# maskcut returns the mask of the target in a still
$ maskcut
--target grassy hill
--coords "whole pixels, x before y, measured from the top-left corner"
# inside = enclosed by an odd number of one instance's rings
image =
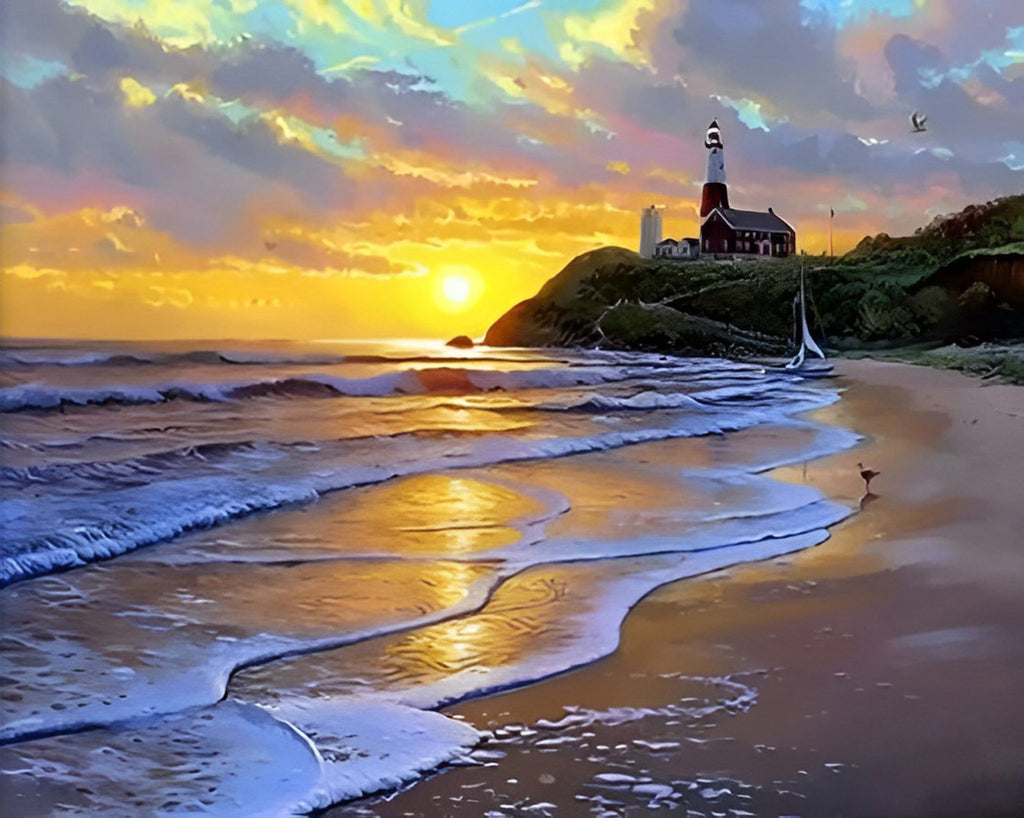
[[[485,343],[500,346],[595,346],[701,355],[742,355],[786,352],[791,347],[793,298],[799,286],[800,258],[688,262],[641,259],[637,253],[620,247],[605,247],[578,256],[541,288],[537,295],[516,305],[498,320],[485,335]],[[831,266],[823,256],[803,258],[807,271],[809,321],[816,336],[838,349],[876,348],[925,341],[975,343],[982,340],[1024,337],[1024,194],[969,207],[959,213],[941,217],[907,237],[869,236]]]

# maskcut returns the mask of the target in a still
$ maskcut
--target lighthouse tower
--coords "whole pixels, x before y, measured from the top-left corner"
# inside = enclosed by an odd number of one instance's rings
[[[643,258],[653,258],[657,244],[662,241],[662,215],[653,203],[649,208],[645,208],[641,214],[640,242],[639,255]]]
[[[719,126],[716,119],[709,125],[705,141],[705,146],[709,151],[708,157],[706,181],[703,187],[700,211],[701,222],[717,207],[729,208],[724,161],[724,147],[721,139]]]

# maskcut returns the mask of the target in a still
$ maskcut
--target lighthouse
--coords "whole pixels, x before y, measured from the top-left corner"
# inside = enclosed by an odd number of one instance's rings
[[[653,203],[649,208],[645,208],[641,213],[640,242],[639,254],[643,258],[650,258],[654,256],[656,246],[662,241],[662,215]]]
[[[709,152],[708,154],[706,180],[702,192],[700,215],[702,223],[716,207],[729,208],[724,159],[724,150],[717,118],[709,125],[704,143]]]
[[[708,128],[704,144],[708,152],[706,182],[703,186],[700,211],[700,250],[717,258],[765,258],[786,256],[796,251],[796,235],[794,229],[769,207],[766,212],[736,209],[729,206],[724,163],[724,149],[717,120],[713,120]]]

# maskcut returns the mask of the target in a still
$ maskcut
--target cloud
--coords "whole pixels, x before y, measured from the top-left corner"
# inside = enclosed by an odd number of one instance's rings
[[[756,102],[771,101],[782,116],[792,117],[795,112],[805,113],[828,112],[845,120],[862,120],[871,116],[873,106],[856,92],[852,67],[835,52],[835,30],[824,26],[808,27],[801,23],[801,9],[798,0],[782,0],[769,4],[745,0],[691,0],[674,33],[674,39],[683,50],[682,58],[691,66],[695,66],[705,85],[715,84],[730,96],[750,98]]]
[[[144,218],[141,214],[129,207],[123,206],[116,206],[108,211],[99,214],[99,217],[102,222],[109,224],[114,224],[129,228],[141,228],[145,222]]]
[[[210,155],[267,181],[275,181],[292,188],[298,196],[320,206],[332,203],[343,186],[344,174],[337,166],[305,150],[294,140],[282,140],[263,118],[250,117],[237,124],[215,110],[175,95],[164,98],[155,108],[159,122],[171,134],[184,137]]]
[[[150,284],[142,299],[145,304],[154,307],[171,306],[180,309],[184,309],[190,306],[195,300],[191,290],[179,287],[171,287],[155,284]]]
[[[0,90],[6,115],[0,124],[5,160],[17,180],[17,166],[36,166],[52,170],[47,182],[57,186],[44,194],[57,199],[74,191],[83,175],[98,176],[101,184],[130,186],[159,226],[194,241],[215,241],[238,223],[238,205],[275,192],[282,204],[308,210],[339,207],[351,198],[353,187],[340,165],[285,137],[262,117],[250,116],[236,124],[215,107],[171,93],[142,108],[126,108],[119,90],[92,87],[60,76],[26,92],[5,82]]]
[[[141,108],[153,104],[156,100],[156,95],[147,87],[130,77],[124,77],[119,81],[119,86],[129,107],[134,107]]]
[[[264,235],[263,246],[246,259],[235,258],[225,263],[237,269],[262,265],[277,265],[278,269],[295,270],[304,275],[337,276],[361,275],[386,277],[416,274],[420,271],[407,265],[394,263],[381,253],[358,253],[347,249],[351,242],[351,236],[339,231],[312,231],[300,225],[294,225],[267,230]]]
[[[93,245],[93,250],[98,257],[108,263],[119,263],[134,259],[135,253],[131,250],[120,240],[116,234],[110,233],[96,240]]]
[[[655,9],[656,3],[652,0],[612,0],[584,13],[568,14],[559,17],[565,36],[561,52],[565,61],[577,67],[583,64],[591,53],[610,53],[622,61],[642,66],[646,64],[648,56],[644,47],[644,38],[640,36],[640,20]]]
[[[14,201],[0,201],[0,224],[20,224],[29,223],[35,220],[39,215],[38,209],[26,204]]]
[[[131,15],[126,26],[107,22],[83,9],[69,6],[59,0],[5,0],[4,26],[0,26],[0,43],[8,53],[25,53],[62,63],[77,73],[95,78],[128,75],[145,82],[160,80],[169,75],[193,75],[212,63],[211,56],[199,48],[175,48],[154,37],[145,26],[138,24],[139,13]]]
[[[317,106],[328,111],[343,109],[350,94],[351,83],[344,77],[328,80],[319,74],[312,60],[295,47],[269,46],[258,43],[248,42],[225,54],[209,74],[209,85],[212,91],[224,99],[238,98],[257,106],[278,106],[299,93],[307,95]]]
[[[112,0],[6,0],[0,39],[6,58],[0,88],[0,150],[4,160],[1,250],[18,298],[62,298],[60,316],[74,322],[76,297],[146,316],[175,314],[175,332],[214,326],[218,309],[240,315],[276,303],[304,333],[298,304],[354,298],[347,318],[368,332],[386,325],[374,307],[403,292],[416,313],[433,269],[471,264],[497,292],[487,304],[497,312],[548,277],[563,259],[601,243],[635,244],[638,210],[652,201],[666,204],[666,231],[690,236],[705,165],[704,128],[717,116],[725,138],[731,197],[739,207],[776,207],[814,248],[822,212],[835,203],[845,231],[909,233],[927,213],[1024,189],[1024,75],[1018,2],[987,0],[968,14],[957,0],[930,0],[889,14],[879,2],[863,15],[811,13],[797,0],[565,0],[559,14],[533,0],[489,16],[395,0],[331,4],[308,0],[272,5],[247,0],[117,3]],[[906,117],[916,107],[930,115],[927,134],[910,135]],[[334,326],[324,305],[322,328]]]

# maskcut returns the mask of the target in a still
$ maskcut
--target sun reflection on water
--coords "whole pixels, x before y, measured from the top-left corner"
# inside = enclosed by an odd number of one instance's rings
[[[519,536],[519,531],[508,523],[540,510],[536,502],[510,489],[473,479],[443,475],[429,475],[408,480],[396,487],[395,529],[403,535],[403,540],[419,543],[433,551],[446,554],[465,554],[494,548],[514,542]]]
[[[427,680],[476,667],[480,668],[511,665],[521,657],[558,637],[558,625],[564,620],[566,608],[574,604],[565,582],[553,576],[534,577],[527,579],[513,579],[501,587],[485,610],[471,617],[444,622],[412,633],[388,647],[383,658],[386,675],[392,679],[417,677]]]

